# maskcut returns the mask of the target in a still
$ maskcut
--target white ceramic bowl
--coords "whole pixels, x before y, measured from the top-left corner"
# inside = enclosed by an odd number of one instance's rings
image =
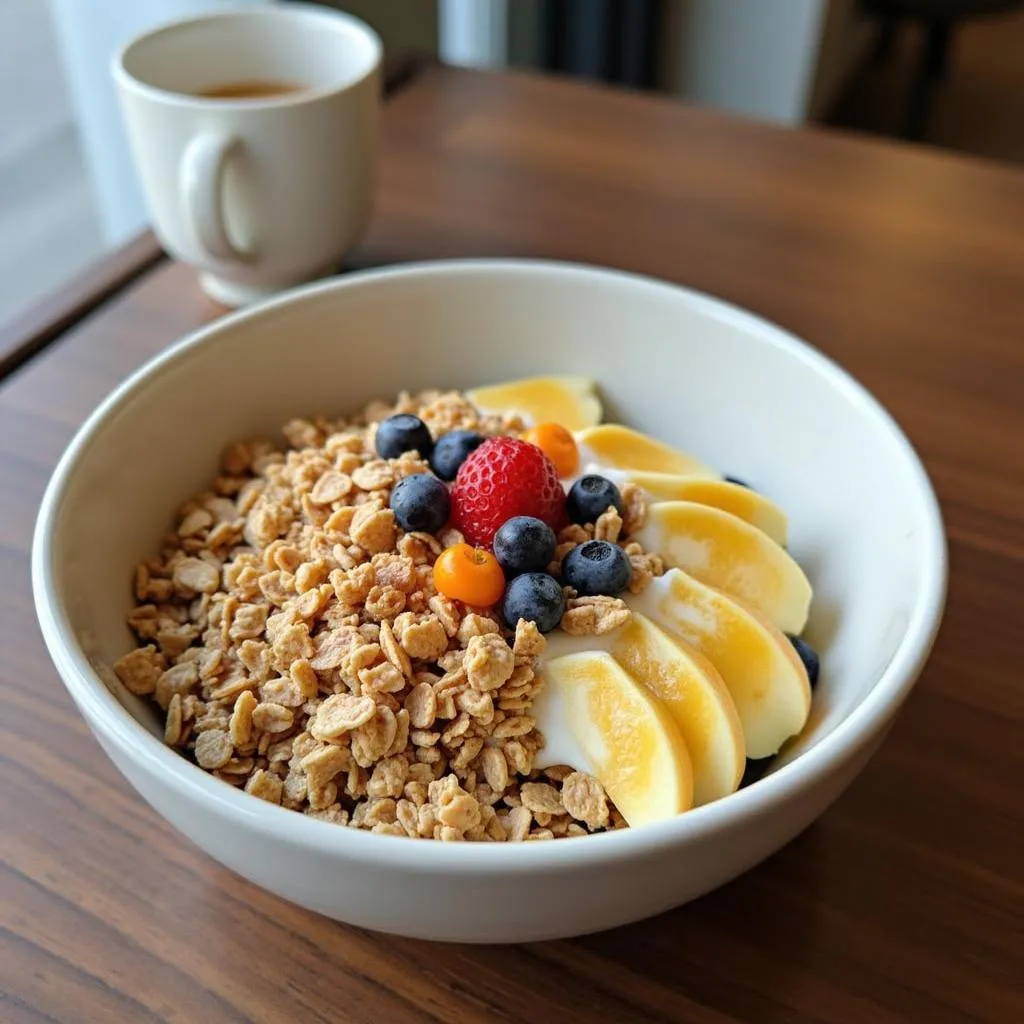
[[[860,771],[885,734],[927,657],[941,616],[947,572],[940,513],[925,472],[901,431],[872,397],[833,363],[775,326],[697,293],[622,273],[554,263],[487,260],[429,263],[354,275],[303,289],[219,321],[167,350],[120,386],[80,429],[54,474],[40,510],[33,554],[33,583],[44,638],[67,688],[109,757],[155,809],[214,858],[262,887],[309,908],[357,925],[419,937],[468,941],[519,941],[568,936],[626,923],[679,905],[723,884],[778,849],[814,820]],[[133,565],[153,552],[175,506],[210,481],[222,446],[231,438],[274,430],[293,416],[348,411],[375,396],[434,386],[461,387],[525,375],[566,372],[595,376],[610,414],[749,481],[778,501],[791,516],[791,549],[817,590],[808,635],[823,653],[822,674],[807,731],[768,777],[735,795],[660,824],[574,840],[521,844],[446,844],[375,835],[324,823],[258,800],[221,783],[163,745],[156,714],[120,686],[109,666],[133,645],[126,625]]]

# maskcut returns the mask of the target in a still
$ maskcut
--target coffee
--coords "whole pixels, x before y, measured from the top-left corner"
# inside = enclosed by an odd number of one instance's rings
[[[294,93],[304,90],[306,86],[288,82],[269,80],[248,80],[221,84],[199,90],[196,95],[206,98],[223,99],[248,99],[265,98]]]

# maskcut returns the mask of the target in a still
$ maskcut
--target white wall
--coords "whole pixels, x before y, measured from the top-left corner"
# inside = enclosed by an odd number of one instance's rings
[[[486,68],[504,67],[508,61],[508,0],[440,0],[438,9],[439,31],[439,54],[442,61],[455,66]]]
[[[668,0],[662,54],[662,81],[666,89],[688,100],[790,125],[800,124],[806,117],[813,85],[826,0]]]

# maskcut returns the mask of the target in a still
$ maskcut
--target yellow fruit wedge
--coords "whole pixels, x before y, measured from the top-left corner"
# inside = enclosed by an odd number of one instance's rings
[[[547,741],[534,760],[537,768],[563,763],[596,776],[631,827],[672,817],[692,807],[693,777],[687,748],[672,715],[644,687],[623,670],[609,653],[601,651],[584,651],[546,660],[541,668],[545,684],[533,710]]]
[[[776,504],[754,490],[722,480],[700,477],[638,471],[611,470],[603,472],[618,485],[631,482],[642,488],[651,501],[688,501],[710,506],[732,514],[758,528],[782,547],[787,543],[788,525],[787,516]]]
[[[618,424],[605,424],[578,431],[576,437],[580,450],[581,465],[595,464],[596,469],[607,468],[720,478],[720,474],[688,455],[642,433]]]
[[[585,429],[599,423],[602,415],[602,406],[596,394],[594,381],[588,378],[569,376],[554,376],[518,380],[474,389],[466,392],[468,399],[480,410],[487,413],[520,413],[529,425],[546,422],[558,423],[570,431]]]
[[[741,723],[733,701],[720,675],[709,660],[684,641],[667,633],[643,615],[634,613],[630,622],[614,634],[611,652],[621,667],[650,691],[672,715],[686,744],[692,766],[694,806],[700,806],[734,792],[739,785],[745,766],[745,745]]]
[[[648,551],[658,552],[668,566],[683,569],[689,574],[735,597],[766,615],[778,628],[788,633],[800,634],[806,624],[812,593],[810,583],[796,561],[779,545],[760,530],[736,516],[717,508],[687,501],[653,503],[649,508],[646,523],[633,537]]]
[[[743,729],[747,758],[760,758],[775,754],[787,739],[803,730],[810,710],[811,692],[806,670],[789,641],[774,625],[727,595],[674,568],[661,577],[654,579],[641,594],[627,597],[628,604],[666,630],[677,635],[701,652],[716,668],[732,698]]]

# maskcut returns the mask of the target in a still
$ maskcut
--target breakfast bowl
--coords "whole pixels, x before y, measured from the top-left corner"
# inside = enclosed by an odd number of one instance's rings
[[[476,260],[424,263],[356,274],[300,289],[218,321],[175,344],[124,382],[82,426],[54,472],[39,514],[31,560],[35,600],[45,642],[67,690],[110,759],[158,813],[211,856],[253,883],[299,905],[354,925],[420,938],[477,942],[529,941],[582,934],[634,921],[685,903],[732,879],[773,853],[813,822],[859,773],[885,736],[926,660],[941,618],[946,584],[945,545],[940,513],[926,473],[896,423],[858,383],[816,350],[763,319],[686,289],[619,272],[547,261]],[[209,483],[228,441],[273,433],[292,418],[352,412],[374,398],[433,388],[467,389],[501,380],[553,374],[592,376],[610,416],[686,450],[765,492],[789,513],[788,549],[814,586],[807,637],[821,655],[821,675],[806,726],[773,760],[764,778],[721,799],[659,822],[550,842],[499,843],[419,841],[364,831],[297,813],[229,786],[167,746],[157,709],[125,689],[112,666],[136,644],[125,622],[133,606],[132,572],[160,544],[174,509]]]

